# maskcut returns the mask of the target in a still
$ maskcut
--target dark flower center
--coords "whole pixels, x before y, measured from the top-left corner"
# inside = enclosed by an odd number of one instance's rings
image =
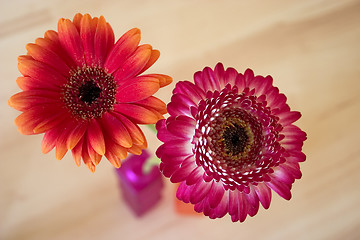
[[[214,157],[227,165],[237,169],[246,167],[256,161],[259,150],[259,148],[255,145],[260,143],[260,138],[261,132],[257,131],[258,124],[251,116],[241,109],[227,109],[219,111],[219,115],[216,117],[208,124],[209,130],[208,136],[211,140],[209,145]],[[254,140],[256,143],[254,146]]]
[[[70,76],[67,83],[63,87],[63,101],[73,116],[78,119],[85,119],[99,118],[107,111],[112,110],[116,100],[115,96],[116,94],[117,85],[112,75],[108,74],[105,69],[98,67],[88,67],[86,66],[75,71],[70,72]]]
[[[224,140],[225,150],[227,154],[236,155],[243,152],[248,143],[249,138],[245,131],[244,127],[240,126],[236,124],[225,129],[224,133],[223,133],[222,137]]]
[[[99,97],[102,90],[102,89],[98,87],[96,83],[92,80],[90,80],[88,81],[80,87],[78,96],[81,101],[90,105],[94,101]]]

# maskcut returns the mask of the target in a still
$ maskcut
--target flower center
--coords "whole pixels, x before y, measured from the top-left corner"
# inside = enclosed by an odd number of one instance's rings
[[[226,153],[230,155],[237,155],[244,152],[245,148],[248,144],[249,138],[244,127],[236,124],[226,128],[222,136],[224,140],[224,144]]]
[[[261,131],[256,131],[261,129],[257,121],[246,112],[240,109],[234,109],[231,108],[219,111],[219,115],[210,122],[208,126],[210,129],[208,136],[211,141],[209,145],[210,149],[214,158],[216,158],[230,167],[240,169],[246,167],[250,164],[253,164],[257,159],[258,154],[260,150],[257,146],[261,146]],[[254,133],[252,129],[254,129]]]
[[[97,67],[88,67],[86,66],[75,71],[70,72],[70,76],[67,83],[63,87],[62,91],[63,95],[63,101],[73,116],[78,119],[84,119],[99,118],[107,111],[112,110],[116,100],[115,96],[117,86],[112,75],[108,74],[103,68]]]
[[[102,89],[97,86],[97,85],[93,80],[89,80],[82,85],[79,90],[79,96],[78,96],[81,101],[88,104],[91,104],[99,97],[102,90]]]

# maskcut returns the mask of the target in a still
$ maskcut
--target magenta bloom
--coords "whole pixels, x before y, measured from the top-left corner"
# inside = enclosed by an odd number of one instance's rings
[[[286,103],[286,95],[279,93],[279,89],[272,85],[273,77],[254,76],[253,70],[247,69],[243,75],[232,68],[225,69],[220,62],[213,71],[209,66],[194,75],[195,84],[188,81],[180,81],[175,87],[171,101],[167,107],[170,117],[160,120],[156,125],[158,132],[158,138],[164,143],[157,149],[157,155],[162,161],[160,167],[163,174],[175,183],[181,182],[177,192],[177,197],[184,202],[194,204],[195,211],[202,212],[211,218],[220,218],[229,213],[233,222],[244,221],[247,215],[254,216],[258,211],[260,202],[265,209],[269,208],[271,200],[271,189],[285,199],[290,200],[292,183],[301,177],[299,162],[305,161],[306,156],[302,151],[303,142],[306,138],[306,134],[292,123],[300,118],[301,114],[295,111],[290,111],[290,107]]]

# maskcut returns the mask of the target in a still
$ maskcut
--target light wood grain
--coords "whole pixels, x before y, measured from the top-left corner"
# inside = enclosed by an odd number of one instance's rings
[[[250,1],[162,1],[103,1],[89,0],[71,1],[20,0],[4,1],[0,3],[0,134],[0,239],[160,239],[360,239],[360,174],[359,122],[360,114],[360,1],[315,0],[311,1],[260,0]],[[219,220],[179,215],[174,211],[173,201],[174,189],[167,179],[162,201],[143,218],[136,218],[121,199],[114,170],[105,159],[98,167],[95,174],[90,173],[84,165],[78,169],[69,154],[61,161],[56,161],[54,152],[44,155],[40,151],[41,136],[24,136],[18,133],[13,122],[18,113],[7,105],[8,98],[19,90],[15,82],[19,74],[17,67],[17,56],[26,53],[25,44],[32,42],[49,29],[56,29],[57,21],[60,17],[72,18],[77,11],[84,13],[88,12],[95,16],[103,15],[111,23],[117,38],[128,29],[138,26],[142,31],[142,42],[151,44],[161,51],[161,58],[148,72],[159,72],[171,75],[175,80],[170,86],[159,91],[158,96],[168,102],[176,81],[191,80],[194,72],[208,65],[212,67],[219,61],[243,71],[249,67],[259,74],[273,76],[275,85],[287,95],[290,106],[304,115],[297,124],[309,134],[304,149],[308,160],[301,164],[303,178],[295,182],[292,192],[294,197],[288,202],[274,194],[270,209],[261,209],[255,217],[249,218],[243,223],[232,223],[228,217]],[[154,151],[160,143],[149,130],[145,129],[150,145],[150,150]]]

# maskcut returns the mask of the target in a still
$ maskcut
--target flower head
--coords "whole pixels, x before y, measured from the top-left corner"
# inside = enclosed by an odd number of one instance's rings
[[[104,155],[115,167],[120,167],[120,160],[125,158],[128,152],[140,155],[142,149],[147,147],[146,139],[138,124],[155,124],[166,112],[166,105],[159,99],[152,96],[160,88],[169,84],[172,80],[169,76],[161,74],[141,74],[156,62],[159,56],[159,51],[153,49],[149,44],[140,45],[140,30],[135,28],[128,31],[115,43],[113,30],[103,17],[93,18],[89,15],[76,14],[73,20],[65,19],[60,19],[58,23],[58,31],[47,30],[44,37],[36,39],[35,43],[26,45],[27,54],[18,58],[18,68],[22,75],[16,82],[23,91],[12,96],[9,100],[9,105],[22,112],[14,121],[22,134],[36,134],[45,133],[42,143],[42,150],[45,154],[56,147],[56,158],[61,160],[68,150],[72,151],[76,164],[80,166],[81,158],[91,171],[95,171],[95,167]]]
[[[287,200],[291,198],[290,190],[293,182],[301,177],[299,162],[304,161],[306,156],[302,153],[303,142],[306,138],[306,134],[293,124],[301,116],[299,112],[291,111],[287,104],[285,95],[280,93],[278,89],[272,85],[273,81],[271,77],[254,76],[253,70],[247,69],[243,75],[232,68],[225,69],[220,62],[213,70],[208,67],[194,75],[195,84],[188,81],[180,81],[175,87],[171,101],[167,107],[170,117],[159,121],[156,125],[158,132],[158,138],[164,143],[157,149],[157,155],[162,161],[160,167],[163,174],[175,183],[180,183],[177,193],[177,197],[184,202],[195,204],[194,209],[198,212],[202,212],[211,218],[220,218],[228,213],[233,221],[244,221],[247,215],[254,216],[258,211],[260,202],[266,210],[269,206],[271,199],[271,189]]]

